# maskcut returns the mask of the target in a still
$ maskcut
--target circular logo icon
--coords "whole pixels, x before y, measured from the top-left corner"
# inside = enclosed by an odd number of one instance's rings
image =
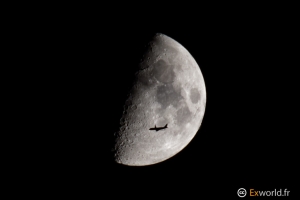
[[[247,192],[244,188],[240,188],[239,190],[238,188],[237,194],[240,198],[241,196],[241,198],[246,196]]]

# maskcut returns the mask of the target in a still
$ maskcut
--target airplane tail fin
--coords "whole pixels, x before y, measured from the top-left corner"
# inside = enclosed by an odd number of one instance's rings
[[[167,128],[167,124],[168,125],[167,123],[164,127],[165,128]]]

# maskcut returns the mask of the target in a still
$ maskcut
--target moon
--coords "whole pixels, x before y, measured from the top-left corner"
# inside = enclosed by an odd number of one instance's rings
[[[117,163],[130,166],[143,166],[156,164],[166,160],[175,155],[188,145],[200,128],[204,114],[206,105],[206,89],[203,76],[199,67],[195,60],[187,50],[183,46],[173,39],[161,33],[157,33],[148,44],[145,53],[138,66],[138,70],[135,74],[135,80],[125,102],[123,113],[118,131],[114,133],[115,138],[114,147],[114,158]],[[149,129],[155,126],[162,127],[168,124],[168,128],[161,130],[157,132]]]

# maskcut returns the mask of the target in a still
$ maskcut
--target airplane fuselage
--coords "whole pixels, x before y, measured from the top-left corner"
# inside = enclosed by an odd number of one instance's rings
[[[166,129],[167,128],[167,124],[163,127],[156,127],[156,124],[154,128],[150,128],[149,130],[155,130],[156,132],[160,130]]]
[[[158,131],[166,128],[151,128],[148,130],[153,130]]]

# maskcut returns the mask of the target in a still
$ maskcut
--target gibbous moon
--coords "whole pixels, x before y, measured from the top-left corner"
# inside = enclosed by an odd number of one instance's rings
[[[204,115],[206,103],[206,90],[204,80],[202,74],[198,65],[191,55],[181,44],[169,37],[163,34],[156,34],[151,40],[135,74],[135,80],[131,90],[125,103],[122,117],[120,121],[120,129],[115,133],[114,154],[114,158],[117,163],[132,166],[142,166],[155,164],[170,158],[185,148],[195,135],[199,129]],[[158,131],[148,130],[154,127],[162,127],[168,124],[168,128]]]

